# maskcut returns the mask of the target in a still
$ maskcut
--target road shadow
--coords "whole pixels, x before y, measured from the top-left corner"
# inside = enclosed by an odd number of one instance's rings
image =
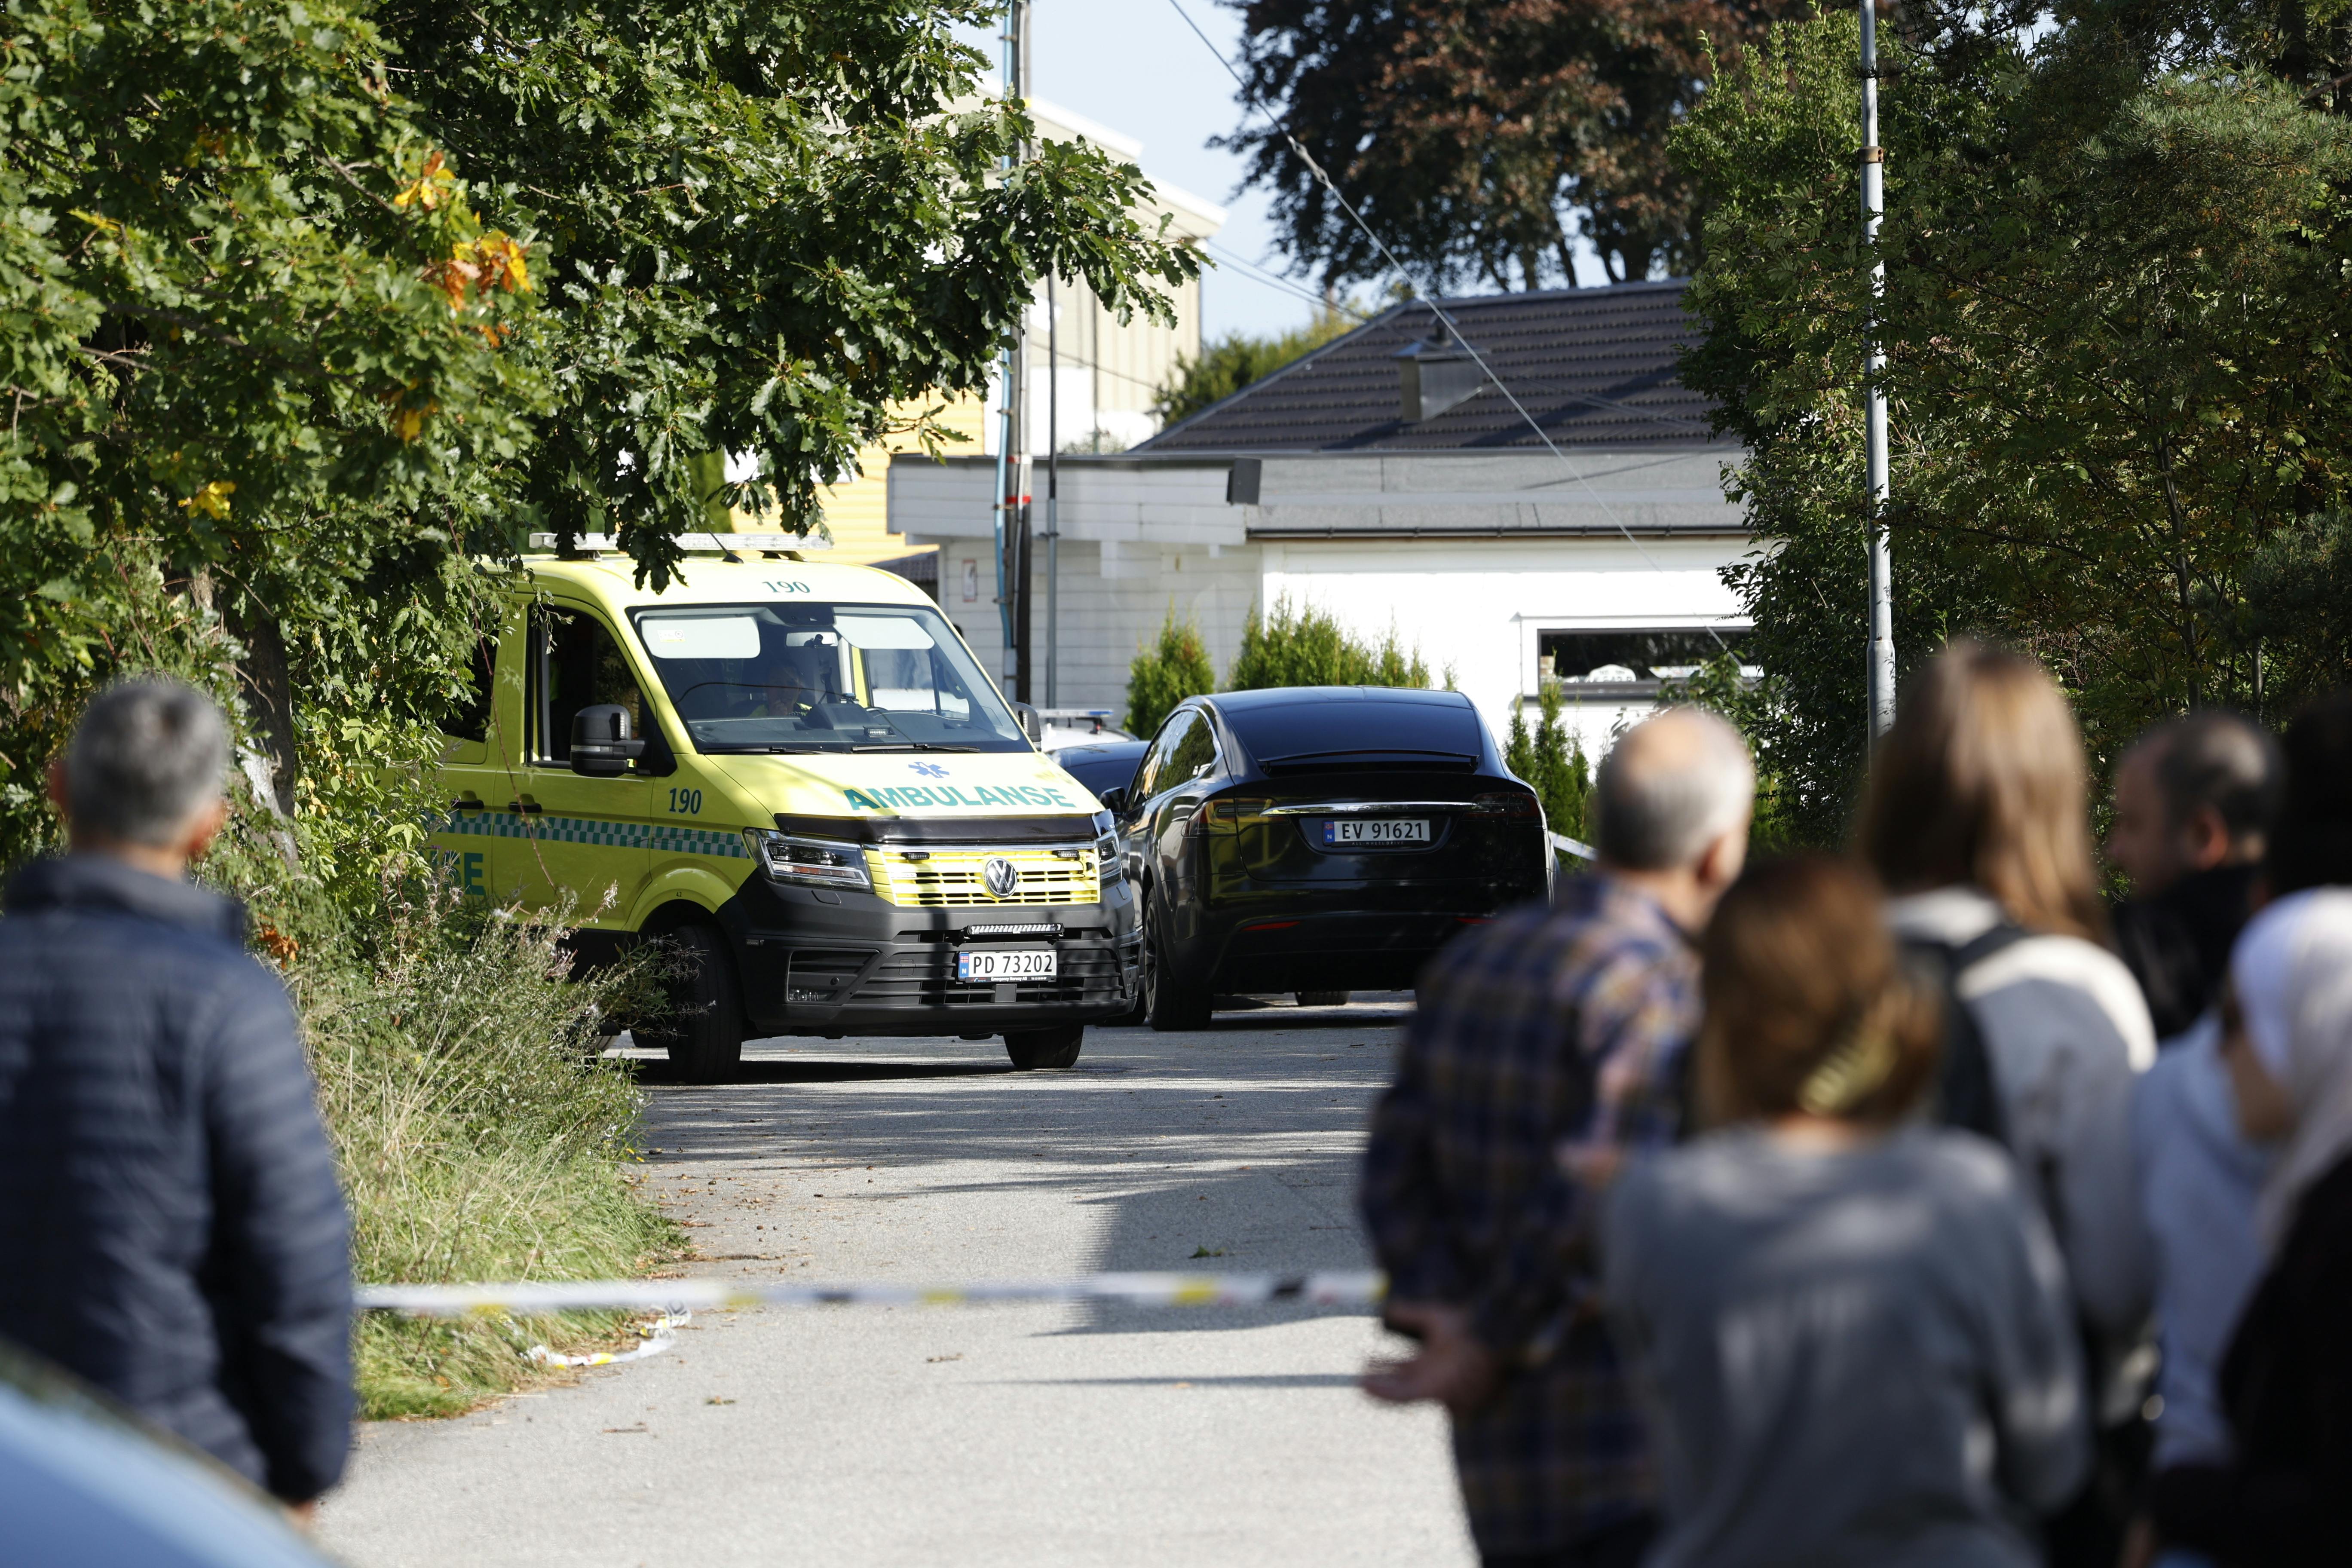
[[[1021,1072],[1003,1058],[1001,1043],[943,1039],[766,1042],[755,1048],[738,1084],[705,1088],[680,1083],[666,1060],[633,1057],[651,1100],[641,1132],[647,1174],[684,1163],[718,1183],[732,1173],[757,1180],[791,1166],[806,1173],[788,1186],[833,1192],[816,1168],[931,1169],[877,1213],[919,1214],[924,1198],[968,1200],[971,1194],[1055,1192],[1083,1212],[1085,1271],[1292,1273],[1362,1270],[1371,1265],[1353,1202],[1368,1113],[1391,1071],[1398,1029],[1410,1009],[1384,996],[1370,1005],[1305,1009],[1282,1002],[1230,1015],[1207,1030],[1164,1034],[1136,1027],[1095,1027],[1074,1070]],[[1289,1300],[1263,1305],[1154,1308],[1104,1301],[1076,1308],[1050,1333],[1087,1335],[1244,1331],[1311,1317],[1367,1311]],[[976,1276],[1024,1274],[1012,1252],[998,1264],[981,1253],[967,1266]],[[787,1196],[788,1206],[815,1212],[814,1191]],[[763,1247],[735,1245],[749,1259]]]
[[[1010,1075],[1018,1071],[1009,1061],[946,1062],[926,1061],[864,1061],[832,1058],[799,1060],[772,1057],[746,1058],[730,1083],[737,1085],[834,1084],[920,1079],[984,1078]],[[688,1087],[688,1081],[667,1059],[650,1058],[629,1058],[638,1081],[648,1086]],[[723,1093],[727,1085],[704,1086]]]
[[[999,1386],[1137,1387],[1181,1388],[1200,1387],[1290,1388],[1355,1387],[1359,1380],[1356,1373],[1273,1373],[1255,1374],[997,1380]]]

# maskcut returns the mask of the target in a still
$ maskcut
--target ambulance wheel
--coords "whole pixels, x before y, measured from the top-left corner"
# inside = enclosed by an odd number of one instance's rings
[[[1181,977],[1171,973],[1171,966],[1167,961],[1168,948],[1164,939],[1165,924],[1155,907],[1147,911],[1142,965],[1143,1011],[1154,1032],[1171,1032],[1204,1029],[1210,1026],[1213,997],[1206,986],[1186,984]]]
[[[1296,1003],[1302,1007],[1346,1005],[1349,1002],[1350,992],[1346,990],[1308,990],[1294,993]]]
[[[1068,1025],[1045,1028],[1006,1031],[1004,1037],[1006,1052],[1015,1068],[1021,1070],[1069,1068],[1074,1066],[1081,1051],[1084,1025]]]
[[[744,1037],[733,966],[723,935],[710,927],[691,923],[672,933],[679,970],[668,984],[672,1014],[662,1021],[656,1035],[683,1078],[691,1083],[714,1084],[730,1080],[739,1069]]]

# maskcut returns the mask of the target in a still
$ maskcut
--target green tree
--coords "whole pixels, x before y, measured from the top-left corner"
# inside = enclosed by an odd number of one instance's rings
[[[1580,739],[1570,735],[1561,721],[1562,700],[1559,683],[1547,681],[1539,691],[1539,723],[1526,745],[1526,771],[1520,772],[1516,763],[1513,769],[1535,789],[1550,831],[1580,840],[1588,839],[1586,808],[1591,783],[1591,769]],[[1525,733],[1525,719],[1514,709],[1514,741]]]
[[[1695,192],[1665,155],[1667,132],[1702,99],[1717,68],[1710,47],[1732,53],[1774,15],[1803,15],[1811,0],[1237,0],[1250,97],[1277,106],[1274,124],[1251,115],[1224,143],[1250,155],[1249,183],[1270,189],[1289,254],[1329,281],[1385,279],[1389,262],[1325,187],[1324,172],[1384,244],[1432,288],[1468,279],[1486,289],[1575,283],[1574,238],[1588,238],[1617,281],[1686,268],[1695,253]]]
[[[1307,324],[1271,337],[1232,331],[1206,346],[1198,356],[1179,356],[1171,378],[1157,389],[1155,412],[1166,425],[1184,420],[1361,325],[1358,319],[1335,310],[1320,310]]]
[[[2352,343],[2340,330],[2343,281],[2352,265],[2352,127],[2294,87],[2193,58],[2195,43],[2126,5],[2078,16],[2031,47],[2020,35],[1968,35],[1889,49],[1886,256],[1897,644],[1908,666],[1957,631],[1986,634],[2035,652],[2073,694],[2096,756],[2107,757],[2149,720],[2200,703],[2254,704],[2258,661],[2248,576],[2281,531],[2343,506],[2352,473]],[[1747,447],[1734,486],[1769,546],[1727,574],[1757,624],[1751,656],[1772,675],[1758,733],[1768,740],[1790,829],[1817,841],[1840,834],[1864,747],[1861,349],[1871,304],[1853,174],[1855,22],[1843,14],[1781,26],[1703,100],[1673,144],[1708,199],[1706,259],[1688,299],[1706,334],[1685,358],[1685,380],[1718,399],[1723,426]],[[2263,638],[2272,663],[2295,665],[2290,625]]]
[[[1780,851],[1801,841],[1796,826],[1790,821],[1782,791],[1776,748],[1779,733],[1771,703],[1764,689],[1744,671],[1738,657],[1727,649],[1705,662],[1686,679],[1661,682],[1659,706],[1687,705],[1715,712],[1739,729],[1750,750],[1756,767],[1756,795],[1750,835],[1751,853]]]
[[[684,5],[498,0],[457,11],[407,0],[207,0],[142,7],[100,0],[14,0],[0,96],[0,367],[12,405],[0,454],[0,855],[18,856],[49,831],[37,776],[92,682],[131,664],[187,669],[237,699],[270,765],[268,795],[331,839],[401,841],[415,826],[375,781],[430,753],[434,724],[464,692],[479,602],[473,557],[511,555],[528,531],[614,531],[654,581],[677,569],[676,532],[706,526],[714,457],[751,456],[759,472],[723,499],[807,528],[817,488],[886,430],[942,439],[930,410],[980,385],[1047,266],[1083,279],[1111,310],[1168,316],[1164,288],[1196,275],[1192,253],[1140,226],[1141,174],[1079,144],[1040,142],[1023,109],[979,97],[982,60],[950,29],[995,15],[982,0],[688,0]]]
[[[1417,652],[1403,649],[1392,628],[1376,648],[1354,639],[1330,615],[1310,606],[1295,606],[1286,596],[1278,597],[1270,615],[1262,616],[1254,608],[1245,623],[1242,645],[1227,678],[1227,689],[1241,690],[1284,687],[1352,685],[1426,688],[1431,684],[1427,667]]]
[[[1196,623],[1189,618],[1180,626],[1174,617],[1172,602],[1153,647],[1139,649],[1130,666],[1126,728],[1132,733],[1149,740],[1173,708],[1189,697],[1209,693],[1216,689],[1214,671]]]
[[[2262,682],[2257,706],[2273,713],[2289,713],[2305,701],[2352,682],[2352,515],[2338,512],[2315,516],[2273,536],[2248,565],[2244,584],[2248,612],[2247,630],[2255,640],[2256,675]]]
[[[551,284],[538,347],[559,396],[535,425],[536,456],[513,479],[522,510],[554,531],[614,531],[656,584],[677,560],[670,535],[701,524],[708,498],[695,458],[720,452],[758,459],[758,476],[730,489],[729,503],[803,531],[818,518],[817,489],[848,468],[859,447],[895,431],[938,449],[941,399],[983,389],[1007,335],[1047,274],[1083,279],[1109,311],[1173,321],[1165,289],[1198,275],[1195,252],[1141,228],[1129,214],[1150,204],[1141,171],[1076,142],[1043,141],[1020,105],[979,98],[981,57],[951,37],[950,24],[993,25],[1003,7],[985,0],[690,0],[582,7],[558,0],[485,0],[456,25],[446,6],[394,0],[380,11],[424,119],[483,184],[483,200],[509,228],[531,224],[549,237]],[[1024,145],[1030,155],[1005,174],[999,167]]]
[[[341,5],[199,0],[161,7],[24,0],[8,9],[0,113],[0,376],[13,406],[0,443],[0,855],[19,856],[47,832],[37,780],[92,679],[126,662],[183,670],[241,694],[276,763],[268,793],[292,805],[292,690],[278,606],[292,599],[327,615],[382,552],[447,546],[436,521],[475,487],[478,468],[519,451],[543,384],[513,342],[533,321],[529,245],[481,218],[471,191],[386,78],[383,40],[364,14]]]

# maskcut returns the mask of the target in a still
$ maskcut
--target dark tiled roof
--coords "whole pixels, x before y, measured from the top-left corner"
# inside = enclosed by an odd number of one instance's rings
[[[1676,354],[1695,332],[1681,306],[1685,280],[1451,299],[1439,301],[1468,342],[1557,445],[1566,447],[1651,447],[1713,445],[1708,402],[1676,379]],[[1139,454],[1451,450],[1542,447],[1535,432],[1491,382],[1459,405],[1418,424],[1402,421],[1396,353],[1429,335],[1434,321],[1428,305],[1414,300],[1392,308],[1362,327],[1163,432],[1137,448]]]

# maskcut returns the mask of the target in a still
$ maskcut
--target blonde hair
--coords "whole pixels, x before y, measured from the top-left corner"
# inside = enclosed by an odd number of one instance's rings
[[[1906,893],[1970,884],[1998,901],[2011,920],[2032,931],[2097,939],[2105,925],[2098,899],[2088,817],[2087,772],[2080,733],[2063,693],[2039,663],[2006,649],[1962,639],[1936,656],[1905,690],[1898,718],[1875,752],[1859,830],[1859,847],[1890,890]]]

